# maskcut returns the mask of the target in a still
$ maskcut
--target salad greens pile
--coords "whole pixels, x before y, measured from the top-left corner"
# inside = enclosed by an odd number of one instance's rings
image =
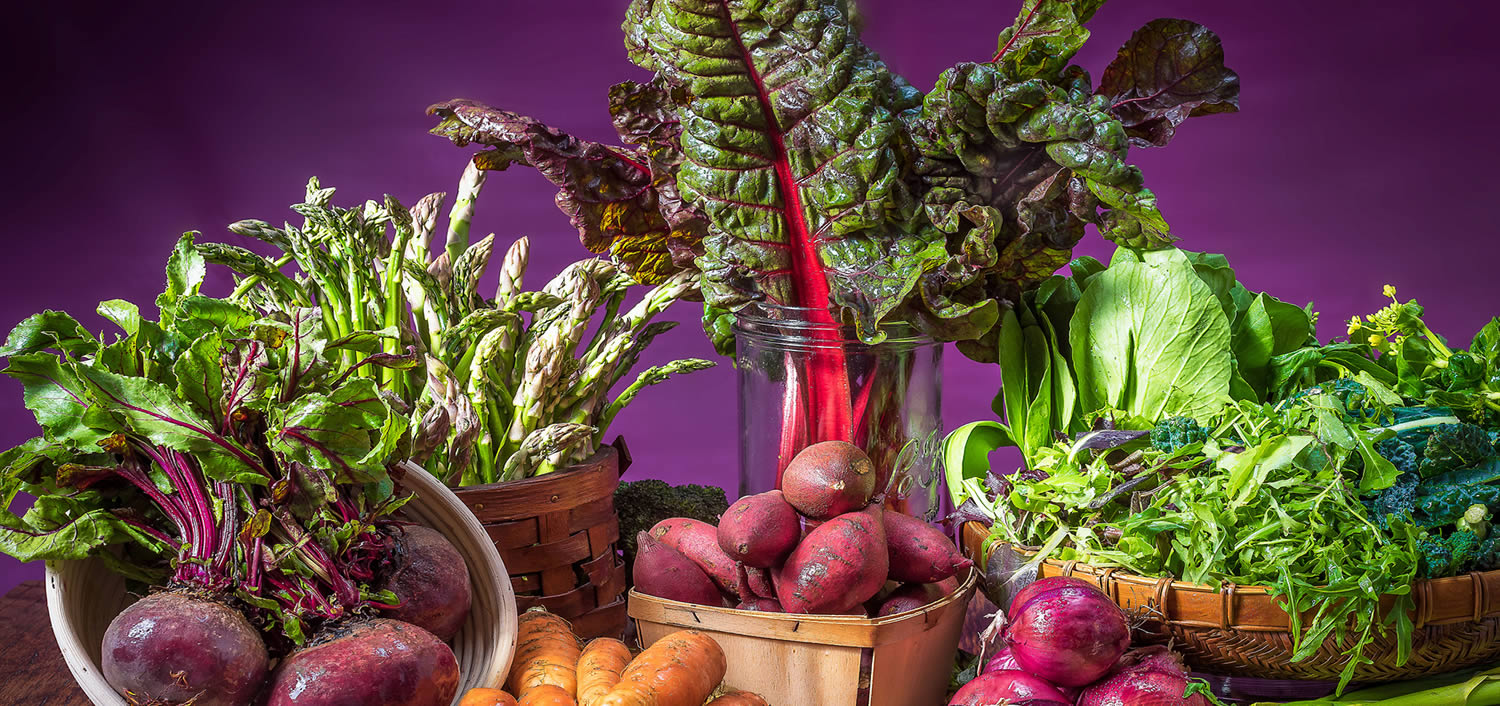
[[[1052,277],[1008,314],[999,349],[1004,387],[995,405],[1006,422],[976,422],[952,434],[947,445],[949,487],[962,516],[993,523],[990,541],[1037,549],[1033,562],[1050,557],[1207,584],[1265,585],[1282,599],[1295,635],[1294,660],[1308,659],[1329,639],[1348,652],[1341,683],[1353,678],[1375,640],[1394,633],[1398,663],[1411,651],[1412,581],[1500,567],[1500,540],[1489,534],[1489,516],[1500,507],[1500,425],[1493,382],[1500,379],[1500,317],[1483,327],[1466,351],[1455,349],[1425,326],[1416,302],[1394,304],[1350,325],[1351,341],[1318,345],[1312,336],[1315,314],[1239,286],[1222,257],[1172,250],[1120,251],[1107,269],[1090,260],[1075,261],[1071,275]],[[986,455],[1000,446],[1019,446],[1027,468],[1009,476],[992,473]],[[1382,596],[1395,596],[1393,608],[1381,610]]]
[[[530,241],[518,238],[504,253],[493,298],[478,291],[495,249],[494,234],[471,243],[469,227],[485,173],[470,163],[464,173],[441,247],[437,247],[438,215],[446,195],[430,193],[409,209],[390,196],[351,209],[333,205],[334,189],[310,180],[304,202],[291,207],[304,218],[303,225],[277,228],[258,220],[239,221],[230,230],[279,249],[270,259],[236,246],[208,242],[198,246],[203,258],[235,270],[237,286],[231,298],[269,310],[316,309],[328,337],[360,335],[382,346],[368,363],[417,358],[418,365],[384,368],[365,375],[383,391],[410,406],[414,441],[412,460],[453,486],[472,486],[548,473],[598,451],[614,417],[644,389],[676,375],[712,367],[708,360],[684,359],[649,368],[612,396],[650,342],[677,323],[653,320],[671,303],[696,291],[694,281],[683,273],[669,276],[622,313],[631,278],[609,262],[592,258],[572,264],[537,292],[524,290]],[[292,263],[301,271],[290,277],[279,270]]]
[[[22,382],[26,407],[33,412],[44,434],[0,454],[0,550],[21,560],[98,558],[129,579],[153,585],[189,586],[235,597],[251,608],[246,614],[294,644],[309,634],[308,621],[334,620],[344,614],[393,602],[395,597],[369,588],[387,558],[389,515],[406,502],[387,466],[406,456],[411,441],[403,402],[380,391],[368,372],[373,364],[405,368],[418,363],[411,356],[377,357],[379,337],[365,330],[330,339],[318,308],[266,312],[199,293],[206,267],[190,233],[179,241],[167,265],[167,290],[156,299],[160,320],[152,322],[132,303],[114,299],[99,304],[98,312],[122,330],[112,338],[96,337],[65,312],[45,311],[18,324],[0,349],[6,374]],[[24,516],[10,511],[21,492],[36,498]]]

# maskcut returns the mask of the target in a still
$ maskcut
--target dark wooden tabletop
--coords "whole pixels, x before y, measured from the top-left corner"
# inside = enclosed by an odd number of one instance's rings
[[[56,644],[49,620],[44,589],[40,581],[32,581],[21,584],[0,599],[0,704],[27,704],[31,706],[64,706],[87,705],[89,701],[73,680]]]

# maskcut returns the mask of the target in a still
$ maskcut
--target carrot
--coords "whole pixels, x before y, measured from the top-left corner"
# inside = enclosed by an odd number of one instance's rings
[[[531,689],[522,699],[519,706],[578,706],[572,695],[560,687],[549,684],[544,684]]]
[[[571,698],[577,687],[577,667],[580,649],[570,625],[565,619],[539,608],[534,608],[522,614],[518,621],[517,646],[512,669],[507,682],[508,689],[524,704],[532,690],[544,685],[557,686]]]
[[[701,706],[724,677],[727,666],[723,649],[710,637],[702,632],[687,630],[670,634],[653,643],[628,665],[614,689],[600,702],[600,706]]]
[[[516,699],[506,692],[500,689],[484,687],[478,687],[466,691],[458,706],[518,706]]]
[[[619,640],[608,638],[599,638],[590,641],[583,651],[578,663],[578,698],[579,706],[597,706],[619,681],[623,670],[631,660],[631,654],[629,648]]]
[[[707,706],[770,706],[767,702],[758,695],[750,692],[740,691],[731,691],[710,702]]]

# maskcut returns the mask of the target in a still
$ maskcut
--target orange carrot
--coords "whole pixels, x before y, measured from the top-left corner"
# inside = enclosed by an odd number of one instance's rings
[[[723,695],[716,699],[710,702],[707,706],[770,706],[767,702],[758,695],[750,692],[740,691],[733,691]]]
[[[608,638],[599,638],[589,642],[583,651],[578,663],[578,698],[579,706],[597,706],[619,681],[622,672],[631,660],[631,654],[629,648],[619,640]]]
[[[522,699],[519,706],[578,706],[571,694],[556,685],[544,684],[531,689]]]
[[[532,690],[544,685],[557,686],[571,698],[577,689],[577,670],[580,648],[570,625],[565,619],[541,609],[534,608],[523,613],[518,619],[517,648],[506,688],[524,704]]]
[[[500,689],[484,687],[478,687],[466,691],[458,706],[518,706],[516,699],[506,692]]]
[[[653,643],[628,665],[615,688],[600,702],[600,706],[702,706],[707,698],[723,679],[727,666],[723,649],[710,637],[702,632],[687,630],[670,634]]]

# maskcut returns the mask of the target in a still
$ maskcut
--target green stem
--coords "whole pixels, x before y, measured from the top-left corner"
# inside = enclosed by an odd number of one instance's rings
[[[242,280],[231,293],[228,298],[232,300],[236,300],[242,297],[261,282],[263,278],[258,275],[251,275]],[[274,260],[275,265],[279,268],[288,264],[294,260],[293,254],[283,254],[281,257]]]

